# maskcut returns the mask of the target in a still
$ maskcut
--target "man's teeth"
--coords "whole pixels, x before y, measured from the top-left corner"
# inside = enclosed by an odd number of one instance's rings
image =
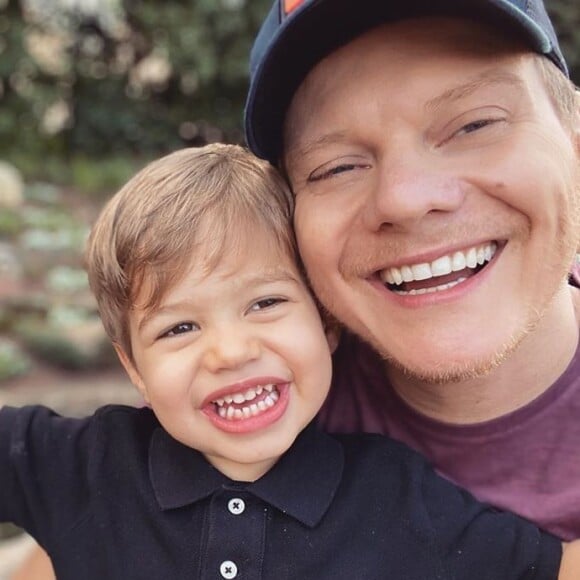
[[[381,281],[388,284],[398,286],[405,282],[422,281],[446,275],[466,269],[474,269],[492,259],[497,249],[497,243],[493,242],[471,248],[438,258],[430,263],[424,263],[387,268],[380,273]],[[460,279],[436,287],[413,290],[404,293],[418,294],[443,290],[453,286],[468,278],[458,278]]]
[[[279,393],[276,387],[272,384],[262,386],[252,387],[243,392],[237,393],[223,397],[214,401],[219,416],[225,419],[232,420],[239,420],[255,416],[274,406],[279,398]],[[256,402],[251,402],[264,393],[266,395]],[[234,407],[233,404],[242,406]]]

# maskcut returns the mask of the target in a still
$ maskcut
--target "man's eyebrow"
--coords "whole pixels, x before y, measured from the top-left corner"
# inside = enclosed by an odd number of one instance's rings
[[[344,141],[346,137],[344,131],[338,131],[334,132],[328,133],[306,142],[298,147],[291,148],[286,157],[290,159],[297,158],[303,158],[308,156],[318,149],[328,145],[336,144]]]
[[[444,105],[464,98],[474,93],[483,88],[491,87],[499,85],[510,86],[517,89],[523,89],[525,85],[520,76],[507,71],[502,71],[495,70],[491,71],[487,71],[469,80],[468,82],[460,84],[447,90],[440,95],[429,100],[425,105],[425,109],[435,111]]]

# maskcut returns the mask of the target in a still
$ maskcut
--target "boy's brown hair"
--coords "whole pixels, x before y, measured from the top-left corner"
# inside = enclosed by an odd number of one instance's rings
[[[151,291],[145,304],[138,304],[139,308],[151,309],[157,305],[165,292],[183,276],[197,248],[203,248],[203,264],[209,271],[218,263],[224,252],[248,242],[253,227],[266,228],[281,250],[295,258],[297,254],[291,221],[293,208],[292,196],[285,181],[270,164],[254,156],[244,148],[235,145],[213,144],[204,147],[179,150],[149,164],[132,178],[105,206],[94,226],[88,241],[85,257],[90,286],[96,298],[101,319],[110,338],[132,357],[128,317],[145,278]]]

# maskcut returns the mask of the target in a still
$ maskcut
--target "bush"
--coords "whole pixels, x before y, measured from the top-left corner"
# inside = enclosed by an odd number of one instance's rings
[[[26,373],[31,367],[31,362],[30,360],[15,343],[0,338],[0,382]]]

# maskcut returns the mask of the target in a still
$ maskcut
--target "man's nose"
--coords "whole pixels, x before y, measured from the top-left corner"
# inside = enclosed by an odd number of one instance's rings
[[[234,370],[242,367],[247,363],[258,358],[261,353],[261,344],[259,339],[255,335],[247,329],[235,328],[235,325],[230,325],[226,328],[213,331],[210,336],[206,336],[206,342],[204,356],[204,364],[209,371],[215,373],[227,370]]]
[[[436,163],[421,156],[409,157],[408,159],[388,160],[380,165],[373,188],[364,210],[365,225],[374,230],[389,228],[394,230],[409,231],[420,225],[423,221],[434,216],[455,211],[461,206],[465,197],[465,184],[446,168],[440,167]]]

